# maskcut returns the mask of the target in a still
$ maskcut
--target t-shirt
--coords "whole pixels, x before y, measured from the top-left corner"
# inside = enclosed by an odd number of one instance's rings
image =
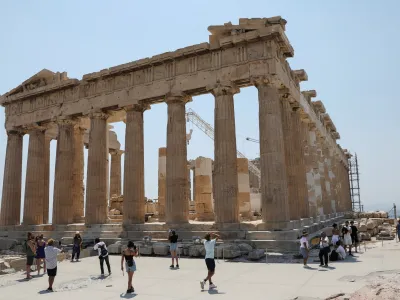
[[[355,225],[351,225],[353,226],[350,226],[351,230],[351,235],[353,236],[357,236],[358,229],[357,228]]]
[[[53,269],[57,267],[57,256],[61,251],[61,250],[55,247],[51,246],[47,246],[46,248],[45,246],[45,255],[46,265],[47,269]]]
[[[400,232],[400,224],[397,224],[396,228],[398,229],[396,230]]]
[[[309,243],[307,237],[302,237],[300,240],[300,248],[305,248],[304,245],[305,242],[308,250],[309,247]]]
[[[341,259],[345,259],[346,257],[346,253],[343,247],[340,245],[336,250],[338,253]]]
[[[205,240],[204,243],[204,245],[206,252],[205,258],[207,259],[208,258],[214,259],[214,248],[216,243],[216,239],[213,239],[209,241]]]
[[[98,242],[100,243],[95,244],[93,249],[96,250],[98,250],[98,256],[102,256],[101,253],[101,249],[103,248],[107,250],[107,248],[106,244],[102,241]],[[109,256],[107,255],[109,254],[105,255],[105,256]]]
[[[26,241],[25,244],[26,242],[25,248],[26,246],[26,252],[27,256],[35,256],[35,252],[33,252],[31,247],[30,246],[31,243],[34,243],[31,241]]]
[[[323,248],[329,247],[329,238],[327,237],[323,238],[322,238],[320,242],[320,246],[321,250]]]
[[[177,243],[178,237],[178,235],[171,235],[169,238],[170,243]]]
[[[78,237],[74,237],[73,244],[74,242],[74,246],[80,246],[82,242],[82,238],[80,236]]]

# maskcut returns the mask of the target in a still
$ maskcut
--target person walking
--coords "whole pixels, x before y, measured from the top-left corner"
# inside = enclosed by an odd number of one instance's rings
[[[346,221],[345,224],[342,229],[343,239],[344,245],[344,249],[349,248],[349,256],[353,256],[351,252],[352,243],[351,234],[351,229],[349,225],[349,221]]]
[[[326,234],[325,232],[322,232],[320,237],[320,241],[319,245],[320,245],[319,257],[320,261],[320,267],[325,266],[323,267],[328,267],[328,257],[330,252],[329,239]]]
[[[350,222],[351,234],[352,244],[354,245],[355,253],[359,252],[358,251],[357,247],[358,247],[359,240],[358,239],[358,228],[354,225],[354,221],[352,221]]]
[[[303,266],[304,268],[308,268],[307,261],[308,261],[309,251],[308,232],[305,230],[303,230],[301,239],[300,240],[300,252],[303,258]]]
[[[136,264],[134,259],[138,254],[137,248],[136,247],[132,241],[129,241],[126,249],[122,251],[121,260],[121,269],[123,273],[124,271],[124,259],[125,261],[125,267],[126,271],[128,274],[128,285],[127,294],[135,292],[134,291],[134,289],[132,285],[132,281],[134,273],[136,270]]]
[[[53,290],[53,285],[55,278],[57,274],[57,255],[62,252],[62,249],[60,249],[56,247],[54,247],[54,241],[53,239],[49,239],[47,243],[47,245],[44,250],[45,254],[45,258],[47,267],[47,273],[49,278],[48,280],[49,286],[47,290],[47,291],[52,292]]]
[[[176,262],[176,268],[180,269],[179,268],[179,266],[177,254],[177,246],[178,236],[174,230],[171,230],[169,233],[170,251],[172,260],[172,264],[170,267],[171,269],[174,268],[174,258]]]
[[[36,242],[36,257],[35,255],[36,260],[37,270],[39,276],[41,265],[42,262],[43,264],[43,274],[47,273],[46,272],[46,268],[45,251],[46,243],[43,238],[43,234],[42,234],[38,236]]]
[[[206,278],[200,282],[201,289],[204,290],[204,287],[207,281],[209,281],[209,289],[215,289],[218,287],[217,286],[213,284],[212,279],[211,279],[215,273],[215,267],[214,250],[216,243],[217,239],[220,238],[218,234],[213,233],[210,233],[206,234],[205,239],[203,243],[205,248],[206,253],[205,258],[205,262],[208,270],[208,274]]]
[[[73,239],[73,248],[71,262],[73,262],[76,255],[76,261],[78,262],[79,260],[81,247],[82,245],[82,239],[80,235],[79,231],[77,231]]]
[[[30,275],[31,271],[31,267],[33,264],[36,253],[36,247],[35,238],[31,232],[28,232],[27,236],[27,240],[25,241],[24,246],[25,252],[27,256],[26,265],[26,279],[30,279],[33,277]]]
[[[104,276],[104,260],[106,263],[109,275],[111,275],[111,270],[109,260],[109,255],[106,244],[98,238],[96,238],[95,241],[94,250],[98,250],[99,261],[100,263],[101,275]]]

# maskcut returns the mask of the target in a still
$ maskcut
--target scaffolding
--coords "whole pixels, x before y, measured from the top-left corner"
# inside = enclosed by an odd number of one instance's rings
[[[348,161],[349,167],[349,175],[350,189],[352,204],[352,208],[354,212],[363,212],[363,206],[361,202],[360,193],[359,167],[358,164],[357,153],[353,156],[349,157]]]

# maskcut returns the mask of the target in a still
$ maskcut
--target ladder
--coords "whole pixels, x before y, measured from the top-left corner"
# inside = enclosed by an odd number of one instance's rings
[[[213,140],[214,140],[214,128],[208,123],[201,118],[195,111],[190,108],[189,107],[186,111],[186,118],[187,122],[191,122],[193,124],[202,131],[209,137]],[[251,172],[258,177],[259,181],[261,178],[261,173],[259,169],[249,160],[248,159],[248,163],[249,171]],[[243,154],[241,152],[237,151],[237,156],[241,158],[245,158],[247,157]]]

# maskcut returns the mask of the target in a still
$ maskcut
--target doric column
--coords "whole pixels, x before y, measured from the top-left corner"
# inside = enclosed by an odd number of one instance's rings
[[[120,196],[121,194],[121,157],[124,152],[123,150],[114,149],[110,149],[111,161],[110,182],[110,199],[113,195]]]
[[[58,129],[55,175],[54,188],[53,217],[53,225],[65,224],[69,224],[73,223],[73,184],[74,162],[75,158],[74,151],[74,127],[77,121],[70,119],[57,119]]]
[[[234,94],[241,92],[233,83],[229,83],[223,84],[219,83],[209,88],[210,92],[214,95],[215,99],[214,122],[215,129],[214,150],[214,163],[213,178],[215,206],[215,219],[217,223],[235,223],[239,222],[238,184],[237,177],[237,152],[234,107]]]
[[[123,220],[124,224],[139,224],[145,222],[145,197],[144,192],[145,188],[144,175],[144,149],[143,112],[150,107],[142,105],[133,105],[126,108],[126,133],[125,140],[124,175],[124,205]]]
[[[94,112],[90,114],[91,126],[89,136],[88,162],[87,171],[86,199],[85,212],[85,224],[103,224],[107,222],[107,217],[108,197],[107,193],[108,172],[108,157],[109,153],[108,148],[108,129],[107,120],[109,115],[103,112]]]
[[[44,190],[45,186],[44,182],[45,170],[44,172],[45,164],[45,160],[44,156],[45,152],[45,127],[36,127],[29,130],[29,139],[28,156],[26,173],[25,194],[24,208],[23,225],[36,225],[43,224],[43,208]]]
[[[166,166],[166,222],[174,224],[188,222],[189,206],[187,199],[187,188],[186,184],[187,178],[187,154],[186,131],[185,104],[192,98],[182,93],[170,94],[166,95],[166,102],[168,106],[167,141]]]
[[[324,137],[320,136],[317,143],[318,147],[319,167],[320,180],[322,193],[322,200],[323,214],[326,215],[331,213],[331,204],[330,185],[328,168],[327,163],[327,152],[329,151],[326,145]]]
[[[238,185],[238,192],[239,212],[243,218],[248,218],[251,216],[251,212],[250,191],[250,181],[248,163],[248,158],[237,158],[237,163]]]
[[[23,138],[23,131],[13,130],[8,132],[6,154],[4,169],[1,211],[0,216],[0,226],[16,225],[20,224],[21,193],[22,171],[22,160]]]
[[[281,97],[282,123],[284,146],[285,159],[287,179],[288,189],[288,195],[290,218],[291,220],[295,220],[300,218],[298,189],[296,177],[295,160],[296,155],[294,149],[294,128],[292,124],[292,109],[288,98],[284,97]]]
[[[339,163],[337,155],[333,152],[331,156],[331,173],[332,171],[331,178],[331,186],[332,200],[333,198],[332,205],[332,212],[334,213],[339,212],[339,184],[338,169],[338,165]]]
[[[165,220],[165,213],[166,191],[166,147],[161,147],[163,148],[159,148],[158,167],[158,217],[159,221],[164,220]]]
[[[284,142],[282,124],[282,110],[277,87],[269,83],[267,79],[260,78],[254,81],[258,90],[259,104],[259,121],[260,143],[261,184],[262,210],[262,219],[268,229],[285,229],[290,218],[289,208],[287,175],[285,161],[285,157]]]
[[[52,138],[47,134],[45,134],[44,156],[44,189],[43,210],[43,223],[48,225],[49,221],[49,204],[50,176],[50,145]]]
[[[194,184],[194,196],[196,215],[196,220],[201,221],[214,221],[213,203],[212,205],[213,198],[212,191],[212,159],[203,157],[199,157],[195,159]]]
[[[72,199],[73,207],[73,216],[74,222],[81,222],[84,217],[84,194],[85,190],[84,179],[84,135],[87,130],[78,126],[74,126],[74,145],[73,178],[73,195]]]

